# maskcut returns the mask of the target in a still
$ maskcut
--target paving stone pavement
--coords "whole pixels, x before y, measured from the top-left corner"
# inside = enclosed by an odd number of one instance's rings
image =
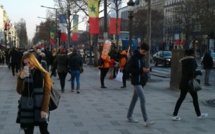
[[[214,107],[209,107],[202,102],[206,99],[214,98],[214,87],[203,87],[204,90],[199,92],[199,99],[200,107],[202,112],[207,112],[209,115],[208,119],[198,120],[195,115],[191,97],[188,94],[184,101],[179,112],[179,116],[183,117],[181,121],[172,121],[171,117],[175,103],[179,96],[180,92],[169,88],[169,78],[164,78],[152,76],[152,81],[148,83],[144,89],[144,93],[146,98],[146,107],[149,118],[155,122],[154,126],[144,127],[140,107],[139,100],[136,106],[133,115],[133,117],[139,120],[139,123],[130,123],[126,121],[126,116],[129,104],[131,100],[133,89],[129,81],[126,89],[121,89],[122,83],[119,81],[106,79],[105,82],[108,89],[100,89],[99,72],[97,68],[93,67],[85,66],[83,75],[81,73],[81,93],[77,94],[75,91],[73,94],[70,90],[70,82],[66,81],[66,87],[61,99],[59,107],[57,110],[51,112],[49,124],[49,128],[50,134],[214,134],[215,129],[214,125],[215,121]],[[4,66],[0,66],[0,134],[23,134],[23,131],[20,131],[19,125],[15,123],[17,112],[17,101],[20,96],[15,92],[16,84],[16,77],[12,76],[11,70]],[[59,81],[56,77],[52,78],[55,83],[56,87],[60,89]],[[35,130],[35,134],[39,134],[39,130],[36,126]],[[71,77],[68,74],[67,80]]]

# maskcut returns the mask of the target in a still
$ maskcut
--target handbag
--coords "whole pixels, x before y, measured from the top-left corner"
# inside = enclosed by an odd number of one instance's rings
[[[61,96],[56,89],[52,86],[50,95],[49,110],[50,111],[57,109],[60,101]]]
[[[196,79],[191,79],[188,83],[189,91],[194,92],[196,92],[202,90],[202,88],[199,81]]]

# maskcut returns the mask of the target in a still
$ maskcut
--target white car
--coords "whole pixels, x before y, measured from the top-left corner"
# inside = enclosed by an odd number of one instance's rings
[[[211,52],[211,56],[213,59],[213,68],[215,68],[215,52]],[[201,59],[201,63],[202,67],[204,65],[202,63],[204,55],[203,57],[202,55]]]

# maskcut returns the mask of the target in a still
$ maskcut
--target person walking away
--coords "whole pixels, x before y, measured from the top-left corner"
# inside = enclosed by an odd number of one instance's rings
[[[80,68],[83,67],[82,59],[78,54],[76,50],[73,50],[73,53],[70,55],[69,60],[69,64],[71,76],[71,92],[74,92],[75,85],[74,81],[76,78],[76,91],[79,95],[80,91]]]
[[[52,76],[56,77],[56,69],[54,67],[54,62],[57,55],[57,49],[55,48],[53,48],[52,53],[51,67],[51,78]]]
[[[20,124],[20,127],[24,130],[25,134],[33,134],[34,128],[35,126],[39,126],[40,133],[43,134],[49,134],[48,130],[49,110],[49,106],[50,94],[52,83],[49,73],[43,68],[35,56],[31,53],[26,53],[28,54],[23,55],[21,63],[21,70],[18,75],[17,81],[17,85],[16,89],[19,95],[20,94],[21,96],[19,102],[17,118],[16,122]]]
[[[9,56],[11,60],[12,75],[15,76],[15,73],[18,73],[18,65],[20,61],[19,59],[19,55],[18,57],[19,53],[18,50],[14,47],[13,46],[11,53],[10,51],[10,56]]]
[[[46,62],[46,57],[45,53],[41,52],[40,54],[41,58],[41,61],[40,62],[42,66],[45,70],[50,71],[48,69],[47,60]]]
[[[107,56],[106,59],[101,59],[103,60],[103,64],[99,66],[98,67],[100,71],[100,78],[101,88],[107,88],[104,83],[104,80],[108,72],[110,65],[109,64],[110,60],[110,56]]]
[[[202,75],[202,72],[196,70],[198,66],[197,65],[194,55],[195,55],[195,53],[193,49],[187,49],[189,50],[185,50],[185,57],[181,59],[180,59],[179,63],[180,62],[182,66],[182,76],[179,84],[180,94],[180,95],[176,103],[173,114],[172,119],[172,120],[177,121],[181,120],[181,119],[178,115],[179,110],[181,105],[185,98],[188,92],[191,96],[193,100],[193,105],[198,119],[207,117],[209,115],[206,113],[201,113],[199,106],[198,100],[198,96],[197,92],[195,92],[189,91],[189,89],[188,82],[193,79],[196,78],[197,75]]]
[[[133,96],[128,110],[127,117],[128,121],[131,122],[137,123],[139,121],[135,119],[132,116],[134,108],[139,97],[140,101],[140,105],[143,118],[144,122],[144,126],[146,126],[146,127],[153,124],[153,122],[149,120],[147,113],[146,114],[145,100],[144,91],[143,93],[144,82],[143,78],[146,78],[142,76],[145,74],[143,73],[147,73],[149,72],[149,68],[146,68],[146,63],[144,57],[149,49],[149,48],[148,44],[144,43],[140,45],[140,49],[135,51],[134,52],[134,53],[129,60],[128,65],[128,71],[131,75],[131,84],[133,85],[134,89]]]
[[[208,51],[207,54],[206,52],[203,58],[203,62],[202,60],[203,67],[205,71],[204,84],[204,85],[208,86],[212,86],[209,84],[209,79],[211,70],[213,67],[213,59]]]
[[[44,51],[46,57],[47,67],[48,72],[50,70],[50,66],[52,61],[52,54],[50,50],[48,49],[50,48],[46,48]]]
[[[57,72],[60,80],[61,90],[62,94],[63,93],[65,88],[65,80],[68,72],[69,60],[68,56],[66,54],[66,50],[62,49],[61,48],[60,52],[55,59],[54,63],[54,67],[55,71],[57,68]]]
[[[120,72],[124,73],[123,74],[122,78],[123,86],[120,88],[126,88],[126,80],[128,76],[127,69],[128,69],[127,64],[127,53],[125,50],[121,52],[121,58],[119,62],[119,66]]]

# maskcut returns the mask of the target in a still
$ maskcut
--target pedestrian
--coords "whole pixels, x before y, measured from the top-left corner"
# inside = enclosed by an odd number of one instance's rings
[[[15,76],[15,72],[17,75],[19,67],[18,66],[20,61],[19,56],[20,58],[18,50],[16,49],[18,48],[13,47],[9,55],[11,62],[10,61],[11,65],[10,63],[12,70],[12,75]]]
[[[111,58],[109,64],[109,68],[108,75],[109,73],[108,79],[113,79],[114,77],[113,76],[114,66],[115,62],[113,58]]]
[[[123,74],[122,78],[123,86],[120,88],[126,88],[126,80],[128,77],[127,68],[128,70],[127,63],[127,53],[125,50],[121,52],[121,58],[119,62],[119,66],[120,72],[124,73]]]
[[[26,53],[28,54],[23,55],[21,62],[21,70],[18,75],[17,84],[17,89],[16,87],[17,93],[21,95],[21,97],[19,101],[17,121],[15,122],[20,123],[20,127],[24,130],[25,134],[33,134],[34,128],[35,126],[39,126],[40,132],[42,134],[49,134],[48,130],[49,110],[49,106],[48,108],[50,98],[50,94],[52,83],[49,73],[43,68],[35,56],[31,53]]]
[[[73,50],[73,53],[70,55],[69,60],[69,65],[71,76],[71,92],[74,92],[75,86],[74,80],[76,80],[76,91],[79,95],[80,91],[80,68],[83,68],[82,58],[79,55],[76,50]]]
[[[106,59],[101,59],[103,60],[103,64],[98,67],[100,71],[100,80],[101,88],[107,88],[104,83],[105,78],[109,70],[110,65],[109,64],[110,60],[110,56],[108,55],[107,54]]]
[[[152,121],[148,119],[148,116],[146,112],[145,102],[145,98],[143,90],[144,85],[145,86],[143,82],[144,82],[144,73],[148,73],[150,69],[146,67],[145,57],[144,57],[149,49],[149,48],[148,44],[144,43],[140,45],[140,49],[136,50],[129,60],[128,65],[128,71],[131,75],[131,84],[132,84],[134,88],[133,95],[128,111],[127,116],[128,121],[137,123],[139,121],[135,119],[132,116],[134,108],[139,97],[140,101],[140,105],[143,118],[144,122],[144,124],[146,127],[153,124],[153,122]]]
[[[201,113],[199,106],[198,100],[198,96],[197,92],[195,92],[189,91],[189,87],[188,85],[189,81],[197,77],[197,76],[202,74],[202,72],[196,70],[198,66],[195,59],[195,53],[193,49],[189,49],[185,51],[185,57],[181,58],[179,62],[181,63],[182,67],[182,74],[181,79],[179,84],[180,94],[180,95],[176,103],[173,114],[172,119],[172,120],[177,121],[182,119],[178,116],[178,113],[181,105],[185,98],[188,92],[189,92],[193,100],[193,105],[198,119],[203,118],[204,118],[208,116],[208,114],[206,113]]]
[[[209,84],[209,79],[211,70],[213,67],[213,59],[210,54],[209,52],[206,52],[204,56],[202,61],[203,67],[205,71],[204,84],[204,85],[208,86],[212,86]]]
[[[65,88],[65,81],[68,71],[69,63],[69,59],[66,53],[66,50],[62,49],[61,48],[60,52],[55,59],[54,64],[54,69],[57,69],[57,71],[60,81],[61,88],[61,92],[63,93]]]
[[[56,77],[56,69],[54,67],[54,61],[57,55],[57,49],[55,48],[53,48],[52,52],[51,65],[51,78],[52,76]]]
[[[48,68],[48,66],[45,53],[43,52],[41,52],[40,55],[41,57],[41,61],[40,62],[42,66],[45,70],[49,71]]]

